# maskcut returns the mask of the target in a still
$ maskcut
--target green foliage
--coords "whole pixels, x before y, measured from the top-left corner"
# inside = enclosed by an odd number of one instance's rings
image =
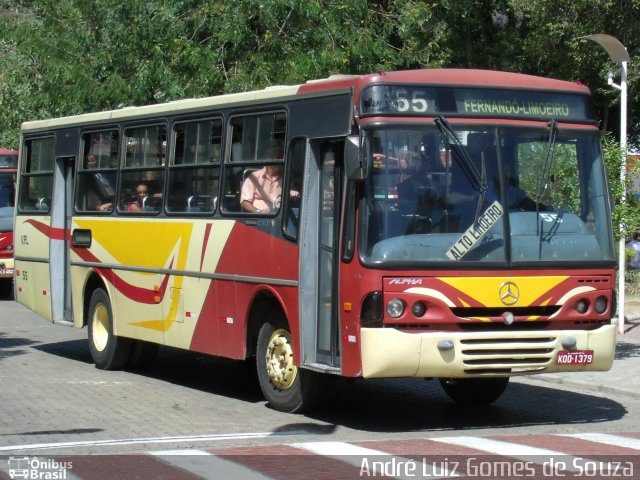
[[[614,205],[612,222],[614,226],[614,235],[617,241],[622,234],[625,238],[630,238],[633,232],[640,231],[640,200],[637,195],[629,193],[633,178],[640,175],[639,165],[630,164],[626,165],[625,183],[623,184],[620,177],[622,162],[622,154],[619,144],[613,135],[605,133],[602,140],[603,153],[612,195]],[[623,192],[626,198],[624,203],[622,202]],[[615,226],[621,226],[622,228],[615,228]]]
[[[21,121],[115,108],[121,105],[137,105],[259,88],[276,84],[290,84],[340,73],[367,73],[379,70],[444,67],[487,68],[522,72],[567,79],[579,79],[594,89],[594,104],[607,130],[616,129],[618,115],[610,114],[610,105],[617,103],[618,93],[606,84],[606,71],[613,66],[601,47],[579,37],[592,33],[613,33],[627,46],[633,57],[629,74],[632,110],[640,101],[635,65],[639,65],[637,28],[640,18],[640,0],[620,2],[613,0],[418,0],[226,0],[17,0],[0,0],[0,145],[16,147]],[[637,123],[631,122],[632,138],[636,138]]]

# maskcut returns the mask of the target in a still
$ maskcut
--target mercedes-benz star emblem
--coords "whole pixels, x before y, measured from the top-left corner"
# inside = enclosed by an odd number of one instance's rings
[[[499,290],[499,297],[503,304],[507,306],[514,305],[519,299],[520,291],[519,293],[519,288],[514,282],[508,281],[502,284]]]

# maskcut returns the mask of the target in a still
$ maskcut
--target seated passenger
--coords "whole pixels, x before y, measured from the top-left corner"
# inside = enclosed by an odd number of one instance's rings
[[[249,174],[245,179],[242,185],[240,200],[240,205],[243,211],[254,213],[268,213],[274,210],[280,206],[282,191],[282,164],[276,164],[274,165],[266,165],[260,169]],[[278,142],[267,148],[265,158],[282,159],[284,156],[282,147]]]
[[[255,213],[268,213],[279,206],[282,190],[282,165],[266,165],[266,166],[249,174],[243,183],[241,193],[240,203],[243,211]]]
[[[149,196],[149,190],[147,184],[141,183],[136,186],[135,195],[135,199],[127,204],[127,211],[133,212],[142,211],[144,206],[145,199]]]

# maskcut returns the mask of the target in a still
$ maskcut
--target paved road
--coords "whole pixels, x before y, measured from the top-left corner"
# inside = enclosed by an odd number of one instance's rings
[[[242,364],[163,348],[156,365],[146,372],[103,372],[91,365],[85,331],[50,324],[13,302],[0,302],[0,478],[9,471],[8,457],[21,458],[93,454],[88,457],[73,457],[74,467],[66,478],[130,478],[133,471],[140,478],[229,478],[305,478],[308,462],[321,468],[352,468],[365,455],[382,452],[401,456],[467,455],[469,445],[485,453],[502,447],[529,454],[538,450],[522,450],[522,445],[545,446],[554,454],[581,452],[586,455],[594,448],[603,455],[636,452],[640,429],[640,400],[632,388],[640,358],[640,342],[631,334],[621,337],[614,369],[606,373],[517,379],[494,406],[470,411],[449,402],[436,383],[419,380],[388,380],[356,382],[335,379],[323,407],[307,416],[283,414],[265,407],[253,374]],[[336,460],[336,456],[352,452],[353,456]],[[323,478],[348,478],[350,474],[328,476]],[[99,466],[102,460],[111,466],[109,471]],[[134,453],[135,457],[108,454]],[[228,470],[236,476],[219,476]]]
[[[57,456],[52,458],[43,453],[0,459],[0,477],[11,478],[10,469],[23,468],[29,479],[48,474],[52,478],[104,480],[135,479],[295,480],[356,479],[371,477],[415,479],[458,477],[471,478],[636,478],[640,471],[640,433],[621,433],[617,434],[583,433],[550,435],[443,436],[433,439],[418,438],[397,442],[379,441],[357,442],[300,442],[276,445],[218,449],[158,450],[141,455],[101,456]]]

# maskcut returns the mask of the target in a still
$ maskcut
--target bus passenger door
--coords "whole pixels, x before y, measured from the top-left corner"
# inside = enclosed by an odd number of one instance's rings
[[[73,193],[75,173],[75,157],[57,157],[55,162],[51,208],[50,268],[50,293],[52,322],[61,323],[73,322],[71,299],[70,270],[70,235],[73,206]]]
[[[311,142],[307,153],[307,180],[302,207],[300,241],[300,294],[302,353],[302,363],[339,371],[340,361],[338,348],[339,322],[337,305],[338,281],[337,269],[338,249],[337,235],[339,231],[341,160],[344,141]]]

